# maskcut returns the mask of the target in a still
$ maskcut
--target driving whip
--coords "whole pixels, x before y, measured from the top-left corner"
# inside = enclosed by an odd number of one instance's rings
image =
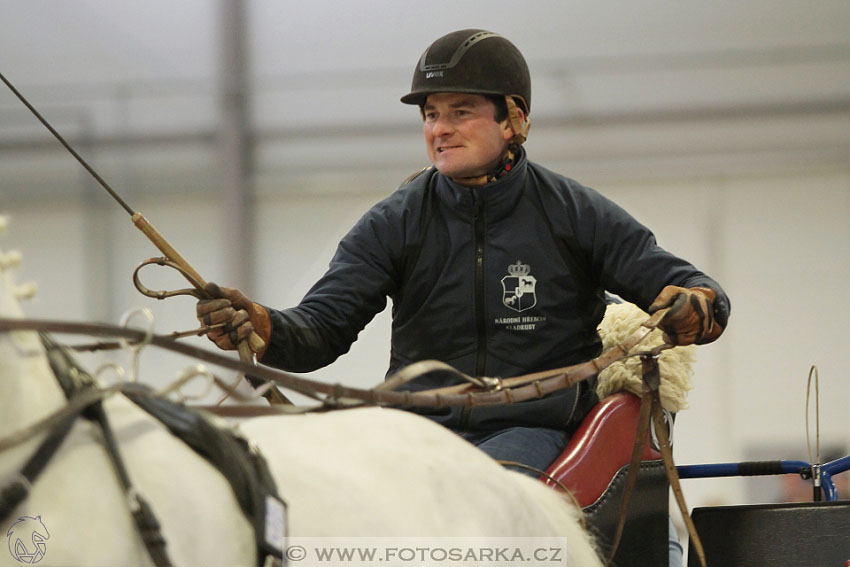
[[[181,273],[188,274],[187,278],[197,290],[199,294],[207,298],[211,298],[205,289],[206,281],[189,263],[156,229],[142,214],[132,209],[117,193],[62,136],[18,90],[1,72],[0,79],[30,111],[113,198],[131,217],[132,221],[164,255],[169,260],[180,268]],[[253,332],[248,342],[240,342],[238,346],[240,357],[243,361],[249,361],[253,359],[252,351],[257,352],[264,346],[264,340]],[[279,391],[271,397],[278,398],[285,398]]]

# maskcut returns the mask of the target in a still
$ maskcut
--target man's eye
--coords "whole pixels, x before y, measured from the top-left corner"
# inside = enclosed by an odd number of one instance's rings
[[[431,121],[435,121],[438,115],[434,112],[427,112],[429,113],[425,113],[425,116],[426,120]]]

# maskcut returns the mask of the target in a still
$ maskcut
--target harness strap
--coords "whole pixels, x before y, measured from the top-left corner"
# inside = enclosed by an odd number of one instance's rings
[[[93,415],[93,420],[99,424],[102,432],[106,450],[120,483],[125,496],[129,505],[132,516],[140,535],[156,567],[172,567],[172,563],[168,555],[166,547],[166,540],[162,534],[160,524],[148,502],[137,492],[133,486],[122,457],[112,428],[103,409],[102,402],[97,402],[91,406],[90,410]]]
[[[19,504],[27,498],[34,483],[67,436],[70,431],[75,420],[79,415],[79,413],[66,415],[52,430],[33,455],[29,459],[15,479],[0,491],[0,520],[5,520],[7,515]]]
[[[79,412],[69,417],[68,432],[73,419],[81,415],[92,422],[98,424],[102,433],[105,449],[121,486],[135,524],[145,546],[156,567],[173,567],[166,548],[166,541],[162,534],[160,524],[148,502],[135,490],[123,460],[112,428],[103,407],[103,398],[99,398],[80,408]],[[96,388],[93,378],[79,369],[66,350],[59,345],[48,335],[42,332],[40,336],[51,368],[69,402]],[[48,463],[45,459],[42,467]]]
[[[70,400],[68,404],[60,408],[25,428],[14,432],[8,436],[0,439],[0,453],[18,445],[43,432],[58,427],[66,419],[72,417],[76,418],[82,411],[96,401],[104,399],[120,391],[120,386],[116,385],[102,390],[95,390],[83,392]]]
[[[173,434],[220,472],[229,483],[244,515],[252,525],[257,546],[257,560],[260,567],[283,557],[282,539],[286,534],[286,504],[278,494],[274,480],[266,462],[256,446],[232,430],[216,426],[200,413],[166,399],[154,396],[149,388],[139,384],[127,385],[124,393],[128,399],[159,421]]]
[[[274,481],[265,461],[257,448],[233,431],[216,426],[201,414],[157,395],[151,388],[140,384],[126,383],[119,386],[125,397],[162,424],[173,434],[220,472],[229,483],[246,518],[254,528],[258,566],[278,565],[282,560],[283,552],[281,542],[286,530],[286,513],[285,504],[278,495]],[[160,525],[150,505],[135,489],[120,454],[118,444],[102,405],[102,399],[98,399],[83,410],[84,416],[100,425],[106,448],[128,502],[136,526],[156,567],[171,567]],[[66,348],[54,342],[50,336],[42,333],[50,364],[61,386],[72,400],[95,388],[94,380],[79,367]]]
[[[656,389],[652,394],[653,408],[652,414],[655,427],[668,478],[682,518],[686,526],[691,543],[697,554],[701,567],[707,567],[704,549],[692,519],[688,511],[684,496],[679,479],[678,473],[673,460],[672,449],[669,443],[669,437],[666,423],[662,414],[660,396]]]
[[[432,407],[487,405],[513,403],[539,398],[572,386],[581,381],[596,375],[612,363],[632,355],[630,351],[656,328],[670,308],[663,308],[651,315],[642,326],[625,340],[592,360],[571,366],[494,381],[495,385],[484,391],[477,391],[472,383],[431,390],[414,392],[356,388],[309,379],[263,366],[252,366],[209,350],[178,342],[169,336],[157,335],[147,336],[145,332],[110,325],[75,323],[45,320],[32,320],[0,318],[0,332],[8,330],[46,330],[63,333],[87,334],[97,336],[114,336],[137,340],[148,339],[149,344],[191,356],[226,368],[243,371],[298,391],[308,391],[326,396],[325,402],[333,408],[335,400],[349,399],[372,405],[394,405]],[[255,415],[284,414],[290,406],[254,407]]]
[[[701,567],[706,567],[706,560],[702,544],[689,513],[687,507],[673,458],[668,429],[663,413],[660,395],[660,377],[657,352],[641,353],[643,380],[643,392],[641,399],[640,412],[632,455],[624,486],[624,492],[614,538],[607,562],[611,564],[618,548],[624,527],[632,494],[635,487],[643,450],[649,433],[650,421],[654,424],[660,451],[662,455],[667,476],[690,539],[696,552]]]
[[[618,519],[607,561],[611,565],[618,548],[622,535],[626,520],[628,509],[636,483],[644,446],[649,433],[652,404],[651,399],[647,394],[649,391],[644,381],[644,394],[641,398],[637,428],[632,454],[624,485],[624,490]]]
[[[116,472],[123,491],[128,502],[133,519],[152,560],[157,567],[172,567],[166,548],[166,542],[161,533],[160,526],[150,506],[133,488],[122,459],[112,430],[102,406],[102,401],[107,395],[102,391],[94,391],[92,382],[85,383],[83,374],[67,371],[74,367],[64,351],[43,332],[41,338],[46,350],[49,363],[69,402],[60,412],[55,412],[36,424],[38,432],[50,424],[50,430],[46,438],[24,466],[13,482],[0,491],[0,519],[4,519],[17,505],[27,498],[32,486],[67,437],[78,417],[82,416],[100,425],[107,453]],[[21,435],[15,435],[14,439],[27,439]],[[24,433],[34,431],[31,426]]]

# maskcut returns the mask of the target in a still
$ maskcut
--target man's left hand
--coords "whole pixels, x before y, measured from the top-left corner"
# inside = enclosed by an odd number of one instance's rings
[[[649,314],[663,308],[670,307],[670,310],[659,326],[664,333],[664,340],[669,344],[676,345],[705,344],[716,340],[722,333],[724,329],[716,320],[714,314],[714,301],[717,293],[709,288],[704,287],[684,288],[676,286],[665,286],[649,307]]]

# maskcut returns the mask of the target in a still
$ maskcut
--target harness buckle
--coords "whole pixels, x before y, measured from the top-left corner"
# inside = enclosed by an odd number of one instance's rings
[[[485,377],[487,376],[478,378],[480,385],[490,391],[497,392],[502,390],[503,386],[502,379],[495,377]]]

